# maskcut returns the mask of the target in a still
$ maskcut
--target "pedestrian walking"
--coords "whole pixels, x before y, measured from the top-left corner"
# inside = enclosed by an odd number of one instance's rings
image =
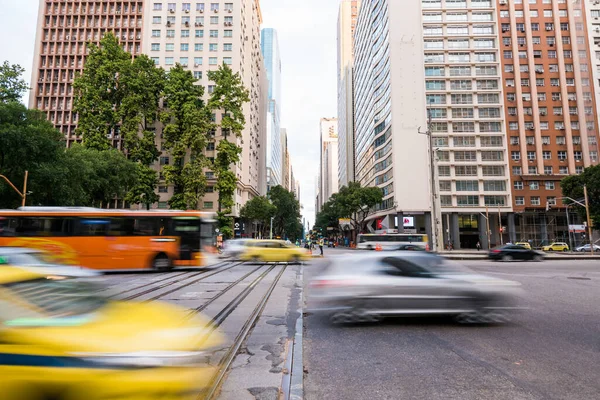
[[[481,250],[481,245],[479,241],[478,241],[476,245],[476,247],[478,251]]]
[[[318,243],[320,251],[320,256],[321,256],[325,255],[323,253],[324,240],[321,238]]]

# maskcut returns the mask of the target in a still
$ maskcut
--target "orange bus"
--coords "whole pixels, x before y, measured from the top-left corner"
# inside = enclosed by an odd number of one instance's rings
[[[30,247],[44,251],[51,262],[75,265],[97,270],[125,270],[142,269],[169,270],[175,267],[201,267],[211,264],[210,259],[215,258],[215,222],[213,214],[204,212],[159,210],[154,211],[110,210],[89,208],[37,207],[23,207],[16,210],[0,210],[0,246]]]

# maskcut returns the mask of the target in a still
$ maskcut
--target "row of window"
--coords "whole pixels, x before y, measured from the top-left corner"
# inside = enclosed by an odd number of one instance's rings
[[[553,9],[545,9],[541,11],[544,18],[553,18]],[[540,16],[539,11],[534,9],[530,9],[529,12],[530,17],[536,18]],[[517,18],[524,18],[524,10],[515,10],[513,15]],[[500,10],[500,18],[509,18],[510,14],[508,10]],[[557,11],[559,17],[567,17],[568,13],[566,9],[561,9]],[[579,11],[581,10],[575,10],[576,12]]]
[[[153,29],[151,32],[151,38],[160,38],[162,33],[161,29]],[[195,29],[194,32],[194,38],[204,38],[204,29]],[[190,34],[191,31],[188,29],[182,29],[180,32],[180,38],[187,38],[191,37]],[[175,38],[176,30],[172,29],[166,29],[166,38]],[[209,30],[209,38],[219,38],[219,30]],[[233,37],[233,30],[223,30],[223,37]]]
[[[459,63],[482,62],[496,62],[496,53],[487,52],[485,53],[476,53],[470,54],[472,53],[426,53],[424,56],[424,61],[426,64],[439,63]]]
[[[548,190],[554,190],[557,186],[555,181],[544,181],[543,184],[545,189]],[[527,183],[530,190],[539,190],[540,188],[540,182],[538,181],[531,181]],[[516,190],[523,190],[524,188],[524,182],[522,181],[514,181],[513,184],[513,188]]]
[[[495,35],[494,25],[474,25],[470,27],[465,25],[455,26],[423,26],[423,36],[447,36],[470,35]]]
[[[438,160],[442,162],[446,162],[450,161],[450,154],[453,153],[453,161],[458,162],[478,162],[477,151],[458,151],[456,150],[452,152],[446,151],[437,151]],[[504,153],[501,149],[500,151],[480,151],[481,161],[500,161],[504,160]]]
[[[523,175],[523,170],[521,166],[512,166],[512,175],[519,176]],[[533,166],[528,166],[528,175],[539,175],[537,167]],[[567,166],[560,166],[558,173],[560,175],[569,175],[569,170]],[[579,174],[583,172],[584,166],[575,166],[575,174]]]
[[[500,165],[485,165],[480,167],[476,165],[460,165],[456,166],[438,166],[438,175],[441,177],[452,177],[451,172],[453,167],[454,172],[454,176],[505,176],[505,171],[504,166]],[[481,175],[479,175],[479,168],[481,168]]]
[[[454,136],[452,137],[453,147],[476,147],[476,136]],[[503,140],[502,136],[482,136],[479,143],[480,147],[503,147]],[[434,146],[439,147],[449,147],[449,137],[434,137]]]
[[[461,107],[461,108],[454,107],[449,109],[443,108],[429,108],[429,111],[433,119],[440,118],[475,118],[475,109],[471,107],[465,108]],[[477,109],[478,113],[478,118],[501,118],[501,112],[499,108],[489,108],[483,107]],[[451,114],[447,112],[451,110]]]
[[[566,136],[556,136],[555,140],[557,145],[566,145]],[[519,136],[510,136],[510,145],[518,145],[520,141]],[[526,145],[535,145],[535,136],[526,136]],[[550,136],[542,136],[541,141],[543,145],[550,145],[551,141]],[[575,145],[581,145],[581,136],[572,136],[572,143]],[[597,141],[595,136],[588,136],[588,144],[595,145]]]
[[[444,44],[444,40],[424,40],[424,50],[443,50],[444,48],[451,49],[468,49],[471,47],[475,49],[492,49],[496,47],[496,43],[495,39],[491,38],[487,38],[483,39],[475,39],[471,42],[467,39],[448,39]]]
[[[475,180],[469,180],[467,181],[455,181],[455,191],[480,191],[480,186],[479,181]],[[502,180],[490,180],[488,181],[484,181],[482,186],[484,191],[506,191],[506,181]],[[444,180],[440,180],[439,185],[440,191],[451,191],[452,185],[452,181]]]
[[[444,0],[444,8],[458,8],[467,9],[467,0]],[[493,0],[472,0],[468,3],[471,8],[492,8]],[[426,9],[437,8],[442,8],[442,0],[422,0],[422,8]]]
[[[204,16],[197,16],[194,20],[195,26],[203,26],[205,21]],[[181,16],[181,24],[188,26],[191,24],[191,16]],[[225,16],[223,20],[225,25],[231,26],[233,23],[233,16]],[[172,25],[176,23],[176,16],[167,16],[166,21],[168,26]],[[162,16],[152,16],[152,24],[161,24],[163,19]],[[219,16],[211,16],[209,19],[211,25],[219,24]]]
[[[444,207],[450,207],[454,206],[461,207],[469,207],[482,205],[481,204],[479,195],[456,195],[456,203],[457,204],[453,205],[452,200],[452,196],[448,195],[440,195],[441,205]],[[483,205],[488,206],[506,206],[506,196],[498,195],[483,195]]]
[[[447,80],[426,80],[426,90],[473,90],[473,81],[469,79],[463,79],[461,80],[451,80],[447,86]],[[499,88],[498,79],[487,79],[485,80],[476,80],[476,88],[479,90],[496,90]]]
[[[450,97],[451,104],[473,104],[474,94],[452,94],[448,96],[445,94],[427,94],[426,97],[427,104],[432,105],[447,104],[447,98]],[[477,99],[477,104],[499,104],[500,99],[499,94],[493,93],[485,93],[483,94],[478,94],[474,97]]]
[[[546,45],[553,47],[556,43],[556,37],[552,36],[546,36]],[[527,44],[527,37],[517,37],[517,45],[523,46]],[[541,44],[542,40],[541,36],[534,36],[530,39],[532,40],[532,44],[537,45]],[[561,40],[563,45],[567,45],[571,44],[571,40],[570,36],[561,36]],[[502,40],[504,46],[510,46],[512,43],[512,37],[503,37]],[[585,37],[581,36],[576,39],[579,44],[585,44]]]
[[[530,199],[530,205],[534,206],[538,206],[542,205],[541,202],[541,198],[538,196],[531,196]],[[523,196],[515,196],[515,205],[525,205],[525,197]],[[548,196],[547,198],[546,196],[546,203],[549,205],[556,205],[556,197],[552,196]]]
[[[544,31],[555,31],[555,24],[552,22],[544,23]],[[522,23],[515,23],[517,32],[525,32],[526,24]],[[540,23],[532,23],[528,25],[532,31],[540,31]],[[562,31],[569,31],[569,23],[564,22],[559,24],[559,29]],[[511,25],[508,23],[502,23],[501,26],[502,32],[509,32],[511,29]],[[576,29],[579,31],[584,29]]]
[[[565,126],[564,121],[554,121],[554,130],[565,130]],[[545,121],[540,121],[539,126],[540,130],[549,130],[549,122]],[[513,130],[515,131],[519,130],[519,122],[509,122],[509,130]],[[580,130],[580,125],[579,121],[571,121],[570,125],[572,130]],[[593,120],[586,122],[586,129],[592,131],[595,129],[595,124]],[[533,122],[524,122],[524,129],[530,130],[534,130],[535,126]]]
[[[556,50],[547,50],[546,52],[547,54],[546,59],[556,59],[558,58]],[[503,53],[503,59],[513,59],[513,50],[504,50]],[[519,59],[525,59],[529,58],[527,50],[520,50],[517,54]],[[543,50],[533,50],[533,58],[539,59],[543,58]],[[570,50],[563,50],[563,56],[565,59],[569,59],[573,58],[573,52]],[[587,50],[578,50],[578,57],[585,59],[587,56]]]
[[[521,160],[521,151],[511,151],[511,158],[513,161],[517,161]],[[561,161],[565,161],[568,157],[567,152],[565,151],[557,151],[557,158]],[[537,159],[536,151],[527,151],[527,159],[531,161]],[[579,161],[583,160],[583,155],[581,151],[574,151],[573,156],[574,160]],[[547,160],[552,159],[552,151],[543,151],[542,155],[542,159]],[[598,156],[596,151],[590,151],[590,159],[596,161]]]
[[[120,5],[111,4],[109,9],[109,3],[98,4],[100,3],[93,4],[93,2],[89,3],[83,2],[72,4],[68,4],[68,8],[63,1],[60,7],[56,1],[51,8],[51,3],[47,2],[46,13],[62,14],[62,15],[75,13],[76,14],[85,14],[87,13],[92,14],[101,12],[105,14],[110,12],[110,14],[121,13],[134,13],[143,14],[143,8],[141,4],[137,5],[137,9],[135,4],[131,4],[131,9],[126,1],[123,3],[123,7]]]
[[[181,3],[181,11],[190,11],[192,8],[192,3]],[[163,3],[159,2],[155,2],[153,5],[153,11],[159,11],[163,10]],[[205,8],[205,3],[195,3],[195,10],[200,12],[204,12]],[[213,12],[219,12],[220,3],[214,3],[210,3],[210,10]],[[233,3],[224,3],[224,10],[228,12],[233,11]],[[172,11],[176,11],[177,5],[176,3],[167,3],[167,10]]]
[[[561,101],[562,97],[561,92],[552,92],[551,95],[551,101]],[[577,96],[575,92],[570,92],[572,93],[567,93],[567,101],[577,101]],[[527,92],[521,94],[522,100],[530,102],[532,98],[531,93]],[[516,93],[507,93],[506,96],[507,101],[513,102],[516,101]],[[538,92],[537,97],[538,101],[546,101],[547,97],[545,92]],[[592,97],[591,92],[583,92],[584,101],[591,101]]]
[[[469,13],[463,12],[450,12],[448,11],[444,13],[440,12],[436,13],[424,13],[422,17],[424,22],[428,23],[443,22],[466,22],[470,21],[475,22],[490,22],[494,20],[492,12],[471,12],[471,19],[469,19]]]
[[[164,65],[169,66],[175,66],[175,57],[165,57],[164,61]],[[180,57],[178,63],[184,66],[188,66],[190,62],[190,57]],[[197,67],[203,65],[203,57],[193,57],[194,67]],[[208,65],[219,65],[218,57],[208,57]],[[232,65],[232,57],[223,57],[222,62],[227,65]],[[156,65],[160,65],[160,57],[151,57],[155,64]],[[200,79],[202,76],[200,73]]]
[[[514,64],[504,64],[504,71],[508,73],[514,73],[515,69]],[[548,69],[550,73],[559,73],[559,68],[558,64],[549,64]],[[529,72],[529,64],[519,64],[519,71],[523,73],[525,72]],[[540,64],[536,64],[534,68],[536,73],[544,73],[544,67]],[[565,72],[574,72],[574,68],[573,64],[564,64]],[[584,63],[580,63],[580,72],[588,72],[588,64]]]
[[[193,46],[193,51],[200,52],[204,50],[204,43],[194,43]],[[181,43],[179,46],[179,50],[182,52],[190,51],[190,43]],[[233,43],[225,43],[221,46],[223,51],[229,52],[233,50]],[[218,51],[219,44],[215,43],[211,43],[208,45],[208,49],[210,52],[214,52]],[[151,51],[161,51],[161,43],[151,43]],[[165,43],[165,51],[175,51],[175,43]]]
[[[560,78],[552,78],[549,80],[550,86],[557,87],[561,86]],[[546,86],[546,80],[543,78],[536,78],[535,81],[536,86],[541,87]],[[530,79],[526,78],[522,78],[520,81],[520,85],[526,87],[531,86]],[[575,86],[575,78],[565,78],[565,86]],[[505,82],[506,87],[515,87],[515,79],[506,79]],[[590,80],[587,78],[581,78],[581,87],[590,86]]]
[[[472,68],[469,66],[451,66],[448,68],[449,76],[472,76]],[[496,66],[490,65],[485,66],[479,66],[475,67],[475,76],[498,76],[498,70]],[[446,76],[446,67],[440,66],[429,66],[425,68],[425,77],[442,77]]]
[[[474,127],[476,126],[475,122],[454,122],[450,123],[446,122],[433,122],[431,125],[431,131],[434,132],[449,133],[449,127],[452,127],[451,132],[458,133],[472,133],[476,132]],[[477,122],[478,132],[502,132],[502,122]]]

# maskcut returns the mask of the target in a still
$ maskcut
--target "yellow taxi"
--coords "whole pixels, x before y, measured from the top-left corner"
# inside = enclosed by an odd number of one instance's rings
[[[306,250],[281,240],[256,240],[249,244],[245,249],[240,257],[241,260],[259,262],[292,262],[297,263],[310,258],[309,254]]]
[[[543,251],[551,252],[552,251],[561,251],[565,252],[569,250],[569,245],[563,242],[554,242],[549,245],[541,247]]]
[[[195,399],[202,388],[208,386],[215,372],[214,368],[207,366],[208,351],[221,343],[223,339],[217,334],[207,335],[208,322],[202,318],[188,318],[187,311],[166,304],[111,301],[95,294],[91,283],[67,279],[50,279],[32,272],[10,267],[0,268],[0,383],[2,400],[44,399],[78,400],[165,399]]]
[[[516,243],[515,244],[515,245],[523,247],[529,250],[531,250],[532,249],[530,243],[526,242],[518,242]]]

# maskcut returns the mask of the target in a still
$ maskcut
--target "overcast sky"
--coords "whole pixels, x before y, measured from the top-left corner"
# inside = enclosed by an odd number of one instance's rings
[[[295,177],[301,182],[301,202],[304,208],[303,213],[312,226],[314,222],[315,185],[318,171],[319,155],[319,121],[321,117],[336,117],[336,35],[338,0],[261,0],[264,27],[274,28],[278,30],[282,62],[282,117],[281,126],[288,129],[288,144]],[[25,79],[30,80],[39,0],[0,0],[0,61],[9,60],[26,68]]]

